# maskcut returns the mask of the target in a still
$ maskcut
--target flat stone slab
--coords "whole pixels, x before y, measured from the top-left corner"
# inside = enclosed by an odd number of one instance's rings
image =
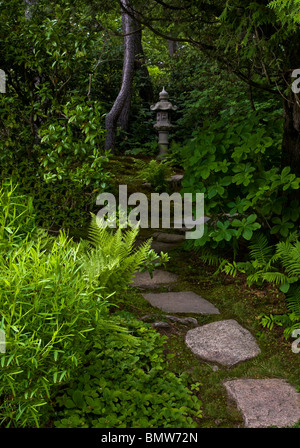
[[[151,249],[152,249],[157,253],[159,254],[161,252],[168,252],[172,250],[177,249],[180,245],[182,243],[175,242],[177,243],[169,243],[161,242],[154,240],[153,240],[151,244]],[[136,240],[135,243],[135,247],[137,248],[146,241],[144,240]]]
[[[173,182],[181,182],[184,176],[185,175],[180,174],[176,174],[172,176],[168,179],[168,181]]]
[[[240,379],[223,382],[230,399],[235,401],[243,416],[245,427],[252,428],[263,428],[272,426],[281,427],[287,427],[292,426],[297,423],[300,418],[300,398],[295,388],[282,379]]]
[[[154,270],[153,273],[153,278],[151,278],[148,271],[144,272],[138,272],[134,275],[132,286],[137,287],[148,288],[152,288],[159,287],[165,284],[175,283],[178,279],[177,275],[166,271],[160,270]]]
[[[245,329],[234,320],[225,320],[211,323],[188,331],[186,335],[185,342],[191,351],[203,359],[208,361],[215,362],[231,367],[238,363],[252,358],[258,355],[260,351],[255,339],[248,330]]]
[[[181,323],[185,325],[189,324],[198,325],[198,323],[197,319],[191,317],[181,318],[180,318],[176,316],[165,315],[167,316],[165,317],[172,321]]]
[[[177,243],[169,243],[158,241],[152,241],[151,245],[151,249],[158,253],[163,252],[168,252],[172,250],[176,249],[179,247],[180,243],[176,242]]]
[[[163,233],[158,233],[156,237],[156,240],[160,242],[171,243],[180,243],[186,240],[184,235],[173,234]]]
[[[218,309],[212,304],[200,296],[193,292],[189,291],[180,292],[154,293],[150,293],[142,294],[143,296],[151,305],[160,309],[163,311],[173,313],[187,313],[210,314],[220,314]]]

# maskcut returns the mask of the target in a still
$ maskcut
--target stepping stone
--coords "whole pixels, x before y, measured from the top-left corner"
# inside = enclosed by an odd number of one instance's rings
[[[157,253],[159,254],[161,252],[168,252],[172,250],[178,249],[179,246],[180,248],[181,243],[176,242],[172,243],[167,243],[159,241],[153,240],[151,244],[151,249],[152,249]],[[136,240],[134,244],[135,248],[137,248],[142,244],[146,241],[145,240],[139,239],[137,240]]]
[[[156,322],[152,323],[153,328],[159,328],[157,329],[164,328],[162,329],[169,328],[167,329],[171,328],[171,325],[169,323],[161,321]]]
[[[181,182],[184,176],[181,174],[176,174],[172,176],[167,180],[170,182]]]
[[[181,318],[174,316],[166,315],[166,319],[167,318],[172,321],[181,323],[185,325],[189,324],[198,325],[198,323],[197,319],[191,317]]]
[[[259,355],[260,351],[255,339],[248,330],[245,329],[234,320],[225,320],[211,323],[188,331],[185,341],[187,345],[194,354],[205,360],[222,364],[230,367]]]
[[[153,278],[151,278],[148,271],[144,272],[138,272],[134,275],[132,286],[136,287],[147,288],[152,288],[159,287],[165,284],[175,283],[178,279],[177,275],[166,271],[160,270],[155,270],[153,273]]]
[[[186,240],[184,235],[172,234],[164,233],[160,233],[156,236],[156,240],[160,242],[171,243],[180,243]]]
[[[157,253],[164,252],[168,252],[172,250],[178,249],[179,245],[178,243],[167,243],[159,241],[152,241],[151,245],[151,249],[152,249]]]
[[[238,379],[224,382],[229,398],[235,401],[243,416],[245,427],[252,428],[264,428],[272,426],[281,427],[287,427],[292,426],[297,423],[300,418],[300,400],[299,395],[294,387],[289,384],[283,379]]]
[[[209,302],[200,296],[195,293],[190,291],[180,292],[154,293],[150,293],[142,294],[143,296],[151,305],[160,309],[163,311],[173,313],[187,313],[210,314],[220,314],[218,309],[213,305]]]
[[[182,180],[184,176],[181,174],[176,174],[167,179],[171,186],[176,189],[176,188],[180,187]]]

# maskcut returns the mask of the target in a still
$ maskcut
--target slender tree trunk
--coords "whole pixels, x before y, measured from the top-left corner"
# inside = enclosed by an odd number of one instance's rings
[[[126,132],[129,131],[129,125],[130,113],[131,105],[132,93],[132,89],[130,89],[130,91],[122,108],[119,118],[118,123],[121,128]]]
[[[169,56],[172,57],[176,54],[177,50],[177,42],[172,40],[168,40],[168,46],[169,52]]]
[[[298,94],[290,94],[287,100],[284,100],[284,130],[282,144],[282,166],[291,166],[293,172],[299,176],[300,176],[300,108],[299,103],[300,99]]]
[[[126,13],[126,10],[130,10],[130,0],[121,0],[121,4],[125,9],[122,8],[122,20],[124,35],[124,55],[123,72],[121,89],[110,111],[106,117],[106,125],[107,135],[105,143],[105,149],[110,150],[115,154],[115,134],[118,120],[123,109],[126,103],[130,101],[131,95],[132,84],[134,72],[135,46],[134,19]]]
[[[145,57],[142,45],[142,31],[140,28],[136,34],[135,43],[135,70],[140,72],[142,76],[142,83],[139,90],[140,96],[142,100],[150,104],[153,102],[154,95],[153,88],[149,74],[148,69],[145,63]]]
[[[284,128],[282,144],[282,167],[286,166],[290,166],[293,172],[300,177],[300,93],[294,92],[292,88],[287,97],[285,97],[283,101],[284,113]],[[290,86],[294,80],[291,77],[291,70],[285,78]]]
[[[142,44],[142,31],[139,27],[139,23],[136,21],[134,21],[134,25],[137,31],[134,35],[135,39],[135,52],[134,69],[134,73],[140,71],[140,80],[141,82],[139,90],[139,94],[142,100],[150,104],[153,102],[154,93],[153,95],[153,89],[149,74],[147,67],[145,64],[145,58],[143,49]],[[120,115],[119,119],[119,123],[122,129],[128,132],[130,125],[130,121],[129,123],[131,105],[132,89],[131,89],[125,102]]]
[[[125,131],[127,132],[129,129],[129,121],[131,105],[132,93],[133,73],[130,89],[129,88],[128,91],[127,97],[124,103],[118,119],[118,123],[121,128]],[[127,32],[126,25],[126,21],[122,19],[122,31],[124,35],[125,36]],[[131,17],[132,23],[132,27],[134,27],[134,29],[138,29],[138,25],[135,19],[132,15]],[[136,44],[136,32],[133,36],[134,42],[134,47]],[[134,70],[135,68],[135,61],[134,63]],[[134,52],[135,54],[135,49]]]

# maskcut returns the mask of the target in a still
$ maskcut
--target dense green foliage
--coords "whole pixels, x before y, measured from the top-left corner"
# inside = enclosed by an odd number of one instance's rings
[[[300,249],[299,242],[300,128],[299,95],[292,90],[292,71],[300,68],[300,0],[258,0],[150,1],[131,0],[142,36],[140,54],[135,54],[135,70],[131,91],[126,102],[130,118],[128,128],[123,129],[120,119],[116,131],[116,154],[122,169],[116,169],[109,151],[103,151],[106,134],[105,119],[116,98],[124,75],[123,66],[124,44],[119,0],[84,1],[64,0],[60,2],[11,0],[0,2],[0,69],[6,73],[6,94],[0,94],[0,327],[6,335],[6,353],[0,353],[0,426],[5,427],[36,427],[48,425],[59,427],[194,427],[202,404],[190,392],[184,379],[170,372],[164,353],[164,339],[148,325],[117,309],[116,303],[124,303],[125,292],[137,270],[150,272],[170,260],[167,254],[156,254],[148,241],[136,248],[139,228],[127,231],[99,227],[95,218],[97,196],[104,191],[116,191],[124,178],[130,190],[138,187],[150,193],[143,183],[150,183],[153,192],[172,192],[168,179],[177,169],[184,173],[181,193],[204,193],[206,222],[204,236],[197,240],[188,240],[184,248],[195,257],[217,265],[216,275],[244,276],[246,286],[262,288],[270,284],[284,294],[286,306],[284,314],[262,313],[260,322],[265,327],[283,326],[286,339],[300,326]],[[177,109],[173,114],[169,153],[164,162],[156,159],[159,149],[150,102],[156,102],[164,85]],[[123,157],[129,154],[137,158],[128,174]]]
[[[135,250],[133,246],[137,233],[137,229],[129,230],[123,236],[119,228],[113,235],[109,228],[100,228],[92,221],[89,242],[75,243],[62,232],[57,238],[50,237],[43,231],[35,227],[32,205],[10,184],[1,188],[0,239],[1,330],[5,332],[6,342],[6,351],[0,355],[0,393],[1,397],[0,414],[1,424],[6,427],[28,427],[46,425],[49,419],[59,415],[55,410],[59,405],[61,415],[68,415],[69,409],[78,405],[81,410],[66,419],[62,418],[58,426],[82,426],[82,421],[97,427],[159,425],[170,426],[174,423],[182,425],[191,425],[193,421],[185,418],[186,414],[194,415],[198,414],[200,403],[188,396],[189,392],[175,375],[166,371],[162,379],[160,372],[166,366],[162,351],[163,339],[153,330],[127,316],[123,317],[109,313],[110,301],[113,294],[124,291],[136,270],[146,263],[150,245],[146,243]],[[57,396],[62,387],[71,395],[75,405]],[[154,409],[164,401],[163,409],[153,417],[150,408],[144,406],[150,401]],[[81,391],[82,382],[87,383],[85,390],[87,408],[83,406]],[[148,391],[143,407],[140,390],[145,391],[145,383]],[[129,405],[127,417],[123,412],[124,402]],[[95,388],[108,384],[102,393]]]
[[[184,379],[177,378],[174,374],[167,370],[163,355],[163,347],[164,339],[129,314],[119,313],[114,318],[119,324],[127,327],[130,332],[131,338],[121,338],[115,333],[107,333],[104,339],[100,339],[95,343],[93,351],[89,353],[86,360],[87,364],[82,371],[81,375],[57,396],[56,400],[63,410],[58,411],[55,427],[73,427],[116,428],[120,427],[143,428],[174,427],[179,428],[196,426],[191,416],[201,417],[200,402],[188,393],[184,385]]]
[[[255,230],[262,228],[279,237],[287,237],[290,231],[294,231],[299,220],[298,201],[293,199],[292,191],[299,188],[300,179],[290,172],[289,167],[281,168],[278,155],[280,146],[281,126],[280,114],[276,111],[272,112],[273,119],[265,118],[266,109],[259,112],[248,112],[246,116],[234,114],[235,109],[223,111],[218,121],[210,124],[206,122],[199,130],[194,132],[194,137],[182,150],[183,165],[187,174],[183,184],[183,192],[204,193],[206,198],[205,207],[205,213],[215,220],[206,224],[205,236],[194,243],[197,247],[208,243],[213,248],[219,245],[224,246],[228,241],[236,250],[239,237],[250,241]]]
[[[60,227],[81,227],[87,224],[90,212],[94,208],[96,193],[108,188],[107,155],[103,153],[105,98],[95,95],[94,84],[98,82],[95,78],[101,68],[98,63],[99,51],[106,52],[105,37],[95,16],[87,5],[80,3],[75,7],[74,2],[65,1],[60,4],[39,1],[30,20],[26,19],[23,1],[14,0],[5,4],[1,1],[1,68],[5,70],[8,80],[7,95],[0,95],[1,150],[0,167],[2,177],[11,177],[18,182],[24,193],[32,195],[36,210],[38,223],[44,227],[56,229]],[[9,14],[14,9],[14,15]]]

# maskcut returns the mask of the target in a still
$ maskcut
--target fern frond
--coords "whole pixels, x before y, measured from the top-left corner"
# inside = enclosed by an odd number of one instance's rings
[[[287,306],[290,311],[300,318],[300,285],[292,285],[286,295],[287,301]]]
[[[200,257],[203,262],[208,264],[211,265],[217,266],[223,263],[223,266],[227,261],[227,260],[215,253],[208,249],[203,249]]]
[[[299,232],[297,231],[295,231],[290,234],[289,235],[286,239],[285,241],[288,243],[293,243],[297,241],[299,237]]]
[[[82,256],[86,278],[91,282],[96,281],[102,286],[112,291],[119,291],[126,288],[131,281],[133,275],[147,259],[151,246],[151,241],[150,239],[134,250],[134,243],[139,231],[137,228],[131,229],[126,231],[120,228],[113,230],[107,227],[99,226],[95,217],[93,214],[88,233],[89,241],[92,247],[89,251],[84,252]]]
[[[108,234],[112,234],[112,230],[107,227],[101,227],[98,225],[96,215],[92,214],[91,213],[92,217],[88,230],[88,234],[89,242],[95,247],[103,247],[108,244]]]
[[[262,270],[260,270],[252,274],[247,277],[247,282],[248,286],[252,286],[255,283],[259,283],[257,282],[261,281],[261,275],[264,271]]]
[[[300,242],[298,240],[293,244],[285,242],[281,242],[277,244],[277,252],[281,260],[282,264],[289,276],[295,276],[300,277]]]
[[[296,330],[300,329],[300,322],[298,322],[296,323],[291,326],[287,327],[284,331],[284,337],[287,339],[291,337],[293,332]]]
[[[283,273],[279,272],[261,272],[260,274],[260,278],[268,282],[273,283],[277,285],[281,285],[290,282],[290,278]]]
[[[252,260],[255,260],[257,268],[258,267],[262,267],[266,265],[270,260],[274,251],[273,247],[269,245],[269,244],[268,240],[264,234],[254,234],[254,236],[252,242],[249,247],[250,247],[250,256]]]

